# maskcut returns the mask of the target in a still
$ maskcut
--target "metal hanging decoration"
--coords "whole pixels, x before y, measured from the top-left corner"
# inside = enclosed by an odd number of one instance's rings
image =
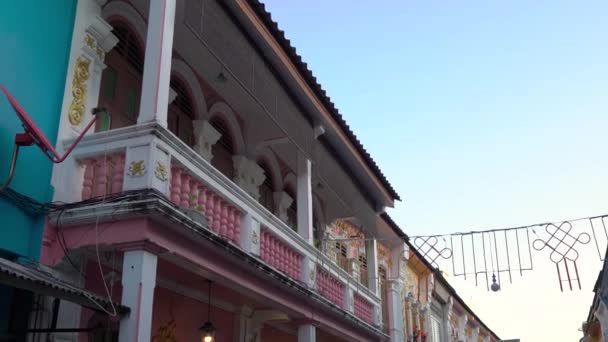
[[[553,224],[547,224],[544,229],[549,236],[546,240],[539,238],[533,241],[533,246],[535,250],[540,251],[546,247],[551,250],[550,257],[551,261],[555,263],[560,284],[560,288],[563,292],[563,283],[567,281],[571,290],[573,289],[572,285],[572,281],[577,281],[580,291],[581,285],[576,261],[578,261],[579,253],[576,249],[577,244],[587,244],[591,241],[590,235],[584,232],[575,236],[571,234],[572,226],[571,222],[565,221],[559,225]],[[570,264],[575,274],[571,275],[568,265]],[[562,275],[560,268],[564,269],[566,274]]]
[[[543,223],[517,227],[425,236],[414,236],[410,238],[422,257],[435,267],[439,267],[437,263],[451,259],[452,276],[473,278],[477,287],[480,277],[485,279],[487,291],[500,291],[504,276],[508,276],[509,282],[512,283],[514,272],[522,276],[524,272],[533,270],[533,251],[549,256],[550,261],[555,263],[560,289],[564,290],[565,283],[571,291],[577,285],[581,290],[581,284],[577,262],[580,256],[579,248],[590,243],[593,238],[600,260],[604,260],[603,252],[608,244],[608,231],[605,226],[608,215],[604,215],[552,223]],[[581,223],[575,228],[573,222]]]

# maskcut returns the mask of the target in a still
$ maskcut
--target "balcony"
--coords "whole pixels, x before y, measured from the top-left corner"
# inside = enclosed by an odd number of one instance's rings
[[[342,268],[307,241],[204,159],[165,128],[153,122],[94,134],[86,136],[74,151],[61,173],[65,184],[71,184],[72,188],[64,191],[58,199],[67,202],[74,202],[96,198],[102,198],[125,191],[143,189],[155,189],[174,205],[172,210],[202,214],[207,220],[205,228],[227,242],[239,248],[295,281],[314,290],[325,299],[328,305],[335,306],[349,313],[369,325],[378,325],[381,299]],[[69,225],[75,215],[65,215],[63,225]]]

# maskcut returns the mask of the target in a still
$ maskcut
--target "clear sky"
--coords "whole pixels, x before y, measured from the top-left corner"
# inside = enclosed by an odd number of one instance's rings
[[[388,0],[370,1],[340,0],[264,0],[267,8],[303,57],[342,113],[404,200],[389,212],[409,235],[504,227],[608,213],[608,156],[606,138],[608,124],[608,1],[517,0],[507,1]],[[516,279],[514,285],[504,284],[500,293],[489,293],[469,282],[454,281],[458,290],[484,321],[503,338],[521,337],[524,342],[553,341],[577,341],[582,335],[577,330],[586,317],[592,297],[592,287],[600,267],[599,259],[591,252],[580,263],[583,291],[560,293],[552,264],[543,261],[547,254],[534,254],[537,271]]]

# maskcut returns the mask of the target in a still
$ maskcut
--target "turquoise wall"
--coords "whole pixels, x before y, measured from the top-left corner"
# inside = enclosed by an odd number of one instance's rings
[[[56,139],[63,96],[77,0],[20,0],[18,1],[0,1],[0,42],[2,49],[0,56],[0,84],[4,85],[18,100],[54,145]],[[21,210],[4,198],[0,198],[0,250],[35,259],[39,257],[44,221],[44,216],[31,216]],[[16,191],[42,202],[51,201],[53,192],[50,183],[52,164],[37,147],[25,147],[20,150],[15,176],[10,186]],[[7,177],[15,133],[22,132],[22,128],[16,115],[2,94],[0,101],[0,183]]]

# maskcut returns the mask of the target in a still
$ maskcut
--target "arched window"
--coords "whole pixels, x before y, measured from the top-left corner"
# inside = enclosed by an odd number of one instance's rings
[[[170,83],[171,88],[176,92],[176,96],[173,102],[169,105],[168,122],[169,130],[177,136],[185,143],[190,146],[194,145],[193,125],[192,121],[194,118],[194,110],[191,98],[187,89],[179,79],[172,77]]]
[[[263,161],[258,164],[263,169],[265,176],[264,182],[261,185],[259,191],[260,195],[259,202],[267,209],[271,212],[274,212],[274,197],[273,199],[274,193],[273,176],[270,171],[270,170],[267,166],[266,162]]]
[[[99,107],[105,107],[110,116],[110,128],[113,129],[132,125],[136,124],[139,109],[141,94],[144,57],[143,50],[136,36],[125,24],[119,22],[111,24],[114,26],[113,33],[119,40],[115,48],[110,51],[105,58],[106,67],[102,74],[99,102]]]
[[[293,230],[297,232],[297,207],[296,194],[291,187],[287,187],[286,186],[285,191],[293,200],[290,206],[287,210],[287,225],[291,227]]]
[[[221,135],[220,139],[213,145],[212,150],[213,157],[212,160],[212,165],[226,176],[232,180],[234,176],[234,167],[232,158],[234,153],[234,147],[232,137],[228,127],[222,119],[216,117],[211,120],[210,123]]]

